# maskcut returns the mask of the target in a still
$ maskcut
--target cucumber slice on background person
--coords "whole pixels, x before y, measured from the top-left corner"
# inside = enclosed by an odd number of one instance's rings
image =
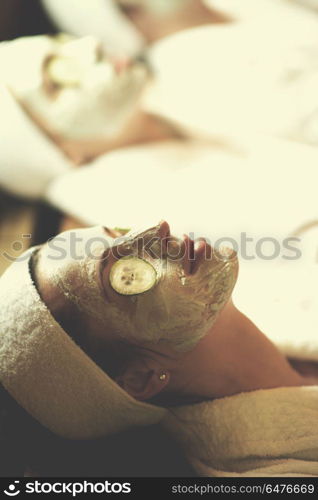
[[[149,263],[144,260],[137,257],[133,257],[125,257],[117,261],[113,266],[110,273],[110,283],[113,289],[118,293],[122,295],[134,295],[143,293],[154,287],[157,281],[157,273],[154,267]]]
[[[78,63],[69,57],[58,57],[56,56],[51,59],[46,68],[49,76],[53,83],[64,86],[74,86],[79,85],[83,76],[83,70]]]
[[[56,41],[61,40],[60,47],[57,47],[56,54],[49,57],[46,66],[46,73],[53,83],[66,87],[80,85],[84,80],[86,75],[92,71],[92,67],[99,68],[99,73],[102,72],[105,80],[111,82],[114,75],[114,71],[112,65],[106,62],[106,57],[103,53],[100,42],[94,36],[88,36],[78,39],[73,39],[62,34]],[[95,76],[98,80],[98,72]],[[98,63],[103,63],[98,67]]]

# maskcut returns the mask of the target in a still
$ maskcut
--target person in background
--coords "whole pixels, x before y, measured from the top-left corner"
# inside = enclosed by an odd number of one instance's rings
[[[21,38],[0,44],[0,62],[2,69],[0,80],[0,96],[2,113],[5,118],[1,123],[1,150],[0,185],[16,194],[32,198],[42,196],[48,183],[55,177],[76,165],[87,164],[103,153],[134,144],[161,141],[182,136],[173,125],[164,119],[142,110],[141,99],[151,79],[151,71],[146,61],[140,57],[130,61],[119,58],[114,59],[103,49],[98,39],[93,36],[78,38],[61,34],[53,36],[45,35]],[[14,147],[16,137],[25,137],[19,148]]]

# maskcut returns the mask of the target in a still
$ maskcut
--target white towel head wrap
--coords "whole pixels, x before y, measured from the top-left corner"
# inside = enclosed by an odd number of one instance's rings
[[[121,11],[116,1],[112,0],[72,0],[42,0],[43,5],[57,26],[66,32],[77,36],[94,35],[98,37],[106,48],[115,55],[134,56],[142,50],[145,42],[142,35],[133,24]]]
[[[72,166],[71,162],[66,158],[62,152],[37,126],[25,113],[6,87],[0,84],[0,106],[2,118],[0,122],[0,187],[4,188],[15,194],[28,198],[34,198],[41,197],[49,184],[53,179],[69,170]]]
[[[138,402],[123,390],[82,351],[55,320],[41,299],[32,280],[29,267],[30,257],[35,249],[31,249],[10,266],[0,280],[0,301],[1,305],[0,322],[0,382],[19,404],[44,426],[60,436],[71,439],[93,439],[131,427],[155,424],[164,417],[166,410],[146,403]]]

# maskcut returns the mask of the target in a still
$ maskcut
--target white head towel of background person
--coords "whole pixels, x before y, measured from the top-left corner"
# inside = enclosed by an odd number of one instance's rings
[[[156,17],[164,16],[181,8],[189,1],[187,0],[90,0],[89,5],[87,0],[42,0],[42,4],[53,21],[61,30],[78,36],[93,35],[97,36],[108,50],[115,56],[134,56],[146,47],[146,41],[143,35],[122,11],[119,5],[126,6],[135,6],[147,8]]]
[[[44,135],[41,131],[23,111],[6,87],[0,85],[0,106],[1,110],[0,131],[0,186],[20,196],[31,198],[36,198],[41,196],[52,179],[71,168],[71,163],[54,143]]]
[[[144,48],[145,41],[142,35],[124,15],[114,0],[80,0],[41,0],[48,13],[60,30],[78,36],[94,35],[99,38],[105,47],[115,55],[129,57],[134,56]]]
[[[26,86],[40,78],[42,62],[51,46],[51,42],[48,37],[31,37],[15,45],[11,42],[0,44],[0,62],[1,66],[0,89],[0,107],[1,111],[0,130],[0,186],[18,195],[31,198],[36,198],[42,195],[48,183],[55,177],[71,168],[71,164],[60,150],[40,129],[23,110],[8,88],[7,81],[13,73],[14,67],[18,66],[15,73],[20,84]]]

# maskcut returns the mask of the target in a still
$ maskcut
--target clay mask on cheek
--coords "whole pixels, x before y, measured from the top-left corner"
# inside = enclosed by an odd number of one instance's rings
[[[76,304],[79,309],[97,318],[102,318],[105,307],[105,300],[99,282],[99,266],[104,257],[111,249],[114,244],[114,239],[106,235],[103,228],[88,229],[73,231],[67,234],[63,234],[52,240],[51,244],[52,248],[58,248],[57,244],[58,240],[62,241],[63,251],[63,257],[59,260],[51,260],[51,267],[50,278],[67,299]],[[54,255],[47,247],[46,252],[46,265],[50,266],[50,254]]]
[[[211,264],[207,262],[196,275],[183,276],[178,266],[173,265],[169,271],[169,265],[164,279],[148,293],[139,296],[138,305],[135,312],[134,321],[139,332],[143,332],[150,342],[162,340],[172,344],[177,351],[187,351],[194,347],[197,343],[213,325],[217,319],[219,314],[230,298],[237,276],[237,260],[232,262]]]
[[[95,318],[98,322],[119,335],[134,335],[134,321],[133,310],[137,308],[136,301],[138,295],[146,293],[157,284],[161,277],[162,270],[159,264],[154,266],[142,259],[138,258],[132,246],[133,237],[126,236],[116,239],[106,236],[103,228],[93,228],[89,230],[78,230],[65,236],[59,235],[64,239],[63,246],[68,256],[60,261],[54,262],[50,275],[53,282],[66,298],[77,305],[78,309]],[[130,249],[131,254],[117,260],[113,258],[112,251],[120,242],[126,251]],[[106,280],[113,291],[112,297],[108,297],[102,282],[102,272],[106,272]],[[108,258],[113,262],[111,269],[107,265]],[[73,246],[76,238],[76,252]],[[116,293],[121,300],[116,300]],[[53,239],[53,246],[57,246]]]

